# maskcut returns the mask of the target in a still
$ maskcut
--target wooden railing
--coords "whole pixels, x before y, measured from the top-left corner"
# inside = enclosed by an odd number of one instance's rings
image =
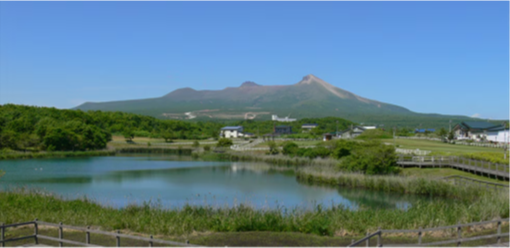
[[[509,178],[510,169],[508,164],[491,163],[486,161],[469,159],[467,158],[455,156],[410,156],[400,155],[397,162],[401,167],[410,166],[419,166],[420,168],[423,166],[441,167],[446,166],[462,170],[468,171],[472,171],[483,175],[500,177]]]
[[[453,180],[454,184],[457,185],[468,183],[471,184],[484,185],[481,187],[485,187],[488,189],[505,190],[509,190],[510,186],[507,184],[494,183],[475,179],[457,175],[452,175],[454,176],[448,176],[440,179],[443,180]]]
[[[33,221],[13,224],[5,225],[3,222],[0,226],[0,241],[1,247],[5,247],[5,243],[10,242],[27,239],[34,239],[35,244],[39,244],[39,239],[41,239],[59,242],[59,246],[62,247],[64,243],[69,244],[83,246],[101,246],[99,245],[95,245],[91,243],[90,235],[91,233],[100,234],[117,238],[116,239],[116,246],[120,247],[121,238],[125,238],[133,240],[146,241],[150,248],[155,243],[174,246],[198,246],[190,244],[187,240],[185,243],[159,239],[154,239],[152,235],[149,238],[123,234],[118,230],[115,232],[109,232],[91,229],[90,226],[86,228],[67,225],[60,223],[58,224],[40,221],[36,219]],[[26,225],[34,225],[34,233],[35,234],[16,238],[5,239],[5,230],[10,227],[24,226]],[[66,239],[64,239],[64,228],[72,230],[85,232],[86,238],[85,243]],[[50,226],[58,228],[58,237],[54,237],[38,234],[39,225]]]
[[[367,233],[366,237],[363,238],[357,241],[352,242],[348,247],[352,247],[357,246],[365,241],[367,248],[370,244],[370,239],[377,236],[377,247],[383,247],[383,234],[388,233],[396,234],[411,233],[416,233],[417,243],[397,244],[384,244],[384,246],[389,246],[393,247],[400,246],[436,246],[456,243],[458,247],[463,242],[486,239],[491,238],[497,238],[497,244],[501,244],[501,238],[505,236],[509,236],[509,233],[502,233],[501,230],[502,222],[509,222],[510,219],[505,219],[493,220],[489,221],[475,222],[464,224],[460,224],[447,226],[443,226],[434,228],[427,228],[395,230],[381,230],[380,228],[375,232],[371,234]],[[492,224],[493,223],[497,223],[497,231],[495,234],[491,234],[473,237],[465,238],[462,237],[462,228],[480,225]],[[447,230],[448,229],[456,229],[457,237],[452,239],[445,240],[426,243],[422,242],[423,233],[426,232]]]

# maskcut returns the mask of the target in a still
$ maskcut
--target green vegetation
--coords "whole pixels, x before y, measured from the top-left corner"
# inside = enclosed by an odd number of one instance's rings
[[[371,175],[380,174],[396,174],[400,171],[396,164],[397,160],[394,147],[385,145],[378,141],[374,140],[363,142],[359,142],[339,139],[325,143],[320,143],[316,146],[312,148],[301,148],[293,142],[289,141],[282,143],[282,154],[291,156],[306,157],[310,159],[332,157],[340,160],[337,168],[344,171],[356,172],[360,172]],[[277,145],[273,142],[269,142],[270,148],[269,154],[278,154]]]
[[[6,152],[4,151],[0,153],[0,160],[7,159],[24,159],[39,158],[43,158],[74,157],[98,156],[114,156],[116,152],[113,150],[100,150],[96,151],[64,151],[58,152],[60,151],[50,152]]]
[[[364,131],[361,135],[355,138],[364,140],[377,139],[388,139],[393,138],[392,134],[389,133],[380,129],[372,129]]]
[[[257,210],[244,205],[234,207],[188,206],[177,209],[162,209],[158,203],[147,202],[140,206],[131,205],[121,209],[101,206],[87,199],[66,201],[51,195],[22,189],[6,192],[0,192],[0,218],[8,224],[38,218],[43,221],[64,223],[83,226],[87,225],[100,226],[107,230],[122,229],[137,232],[164,235],[184,235],[196,232],[243,232],[250,231],[295,232],[331,236],[339,232],[346,232],[360,235],[369,230],[373,231],[380,226],[389,229],[409,229],[419,227],[431,227],[455,224],[459,221],[464,223],[497,218],[507,218],[509,214],[508,194],[501,194],[486,192],[476,188],[456,188],[451,185],[438,185],[434,182],[423,180],[401,184],[407,190],[434,196],[440,195],[455,196],[457,200],[449,203],[432,201],[416,203],[407,210],[391,209],[372,209],[362,208],[354,212],[340,205],[326,208],[320,204],[310,211],[296,208],[289,209],[282,207],[270,210]],[[394,189],[399,185],[391,186],[396,180],[384,178],[374,180],[368,178],[361,180],[368,184],[373,181],[376,186],[380,182],[388,182],[380,187],[387,185]]]
[[[405,168],[401,170],[401,175],[408,177],[417,177],[431,179],[438,179],[443,178],[449,176],[454,176],[456,175],[475,179],[488,182],[508,184],[508,181],[496,179],[489,178],[485,176],[481,176],[466,172],[455,169],[447,168]]]
[[[233,143],[231,139],[225,138],[220,138],[217,143],[216,146],[217,147],[229,147],[233,145]]]

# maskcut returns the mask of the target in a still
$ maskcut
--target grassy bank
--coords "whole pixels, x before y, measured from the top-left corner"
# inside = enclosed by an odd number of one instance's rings
[[[48,152],[20,152],[4,153],[0,153],[0,160],[7,159],[19,159],[42,158],[50,158],[73,157],[96,156],[113,156],[116,152],[113,150],[102,150],[98,151],[82,151]]]
[[[341,206],[333,206],[326,208],[320,205],[310,212],[295,208],[289,209],[258,210],[241,205],[236,207],[186,206],[179,209],[163,209],[154,204],[147,203],[141,206],[131,206],[121,209],[116,209],[102,206],[86,199],[69,201],[63,200],[53,195],[24,190],[16,190],[7,192],[0,192],[0,222],[11,223],[21,222],[37,218],[42,221],[62,223],[81,226],[91,225],[100,226],[107,230],[113,230],[118,229],[141,233],[148,233],[157,235],[184,236],[197,232],[239,232],[256,231],[308,233],[327,236],[363,235],[367,230],[373,231],[380,227],[387,229],[412,229],[420,227],[431,227],[455,224],[460,221],[464,223],[497,218],[507,218],[509,209],[508,194],[487,193],[479,195],[477,199],[473,201],[458,200],[450,203],[429,201],[416,203],[407,210],[391,209],[361,209],[353,211]]]

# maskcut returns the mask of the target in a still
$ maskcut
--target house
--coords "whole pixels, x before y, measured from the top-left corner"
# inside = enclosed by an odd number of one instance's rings
[[[304,124],[301,126],[302,132],[310,132],[312,129],[317,127],[319,125],[317,124]]]
[[[273,121],[286,122],[292,122],[298,120],[294,118],[289,118],[288,116],[283,118],[281,118],[276,115],[272,115],[272,119]]]
[[[504,143],[508,143],[510,138],[509,133],[509,128],[505,128],[504,126],[498,126],[488,129],[486,132],[486,140],[493,142]]]
[[[349,129],[344,130],[339,133],[339,136],[342,138],[354,138],[362,134],[364,131],[372,129],[376,129],[376,127],[374,126],[354,126]]]
[[[272,133],[280,135],[285,134],[292,134],[292,128],[291,126],[281,125],[279,126],[275,126],[274,128],[274,132]]]
[[[435,129],[431,128],[427,129],[415,129],[415,132],[413,133],[425,133],[429,132],[431,133],[435,132]]]
[[[243,127],[241,126],[227,126],[220,129],[220,137],[229,138],[235,138],[244,137],[243,131]]]
[[[500,127],[501,125],[491,123],[487,122],[476,121],[472,122],[463,122],[454,126],[453,130],[455,138],[460,140],[465,139],[480,141],[486,138],[489,131],[494,128]]]

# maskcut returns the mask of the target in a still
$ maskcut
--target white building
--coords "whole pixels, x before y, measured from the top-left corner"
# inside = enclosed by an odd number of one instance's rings
[[[509,136],[509,129],[502,126],[494,128],[492,128],[487,130],[486,133],[486,139],[489,141],[501,143],[505,143],[509,142],[510,137]]]
[[[220,131],[220,137],[229,138],[235,138],[244,137],[243,131],[243,127],[241,126],[225,126],[227,127],[223,127]]]
[[[272,115],[272,119],[273,121],[286,122],[292,122],[298,120],[296,119],[287,117],[281,118],[280,118],[276,115]]]

